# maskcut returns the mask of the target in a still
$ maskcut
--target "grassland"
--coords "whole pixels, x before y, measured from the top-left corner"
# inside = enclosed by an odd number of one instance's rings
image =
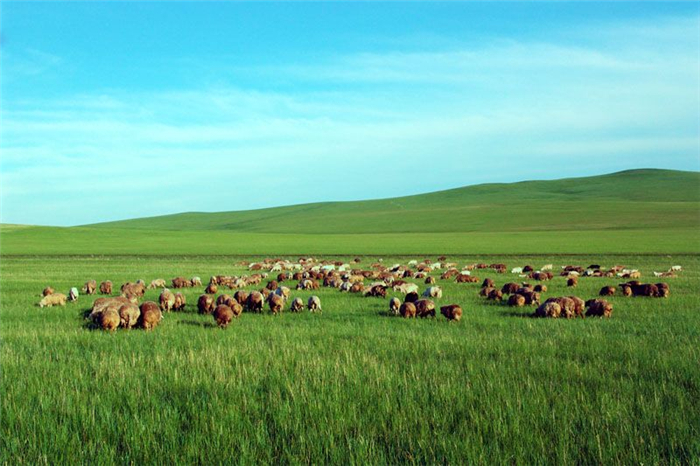
[[[557,321],[526,318],[532,309],[516,310],[482,301],[477,295],[478,285],[441,282],[446,294],[439,304],[458,302],[466,309],[463,321],[452,325],[443,319],[406,321],[386,314],[386,301],[321,289],[324,314],[244,315],[227,330],[214,329],[211,317],[197,315],[193,304],[201,289],[187,290],[187,312],[169,314],[155,332],[122,331],[112,334],[86,329],[82,315],[93,301],[87,297],[62,309],[35,308],[41,288],[49,284],[63,291],[90,278],[118,283],[142,278],[241,273],[230,257],[99,257],[5,257],[2,261],[1,354],[3,374],[0,461],[5,464],[108,463],[333,463],[574,464],[688,464],[700,461],[700,361],[697,286],[700,280],[700,260],[697,256],[683,258],[684,273],[671,281],[672,296],[666,300],[615,297],[613,318]],[[645,276],[673,264],[666,256],[595,256],[567,257],[498,257],[509,265],[620,263],[640,268]],[[575,294],[591,298],[610,279],[583,278]],[[547,296],[571,294],[559,276],[551,284]],[[500,284],[513,277],[487,273]],[[455,257],[462,264],[480,257]]]

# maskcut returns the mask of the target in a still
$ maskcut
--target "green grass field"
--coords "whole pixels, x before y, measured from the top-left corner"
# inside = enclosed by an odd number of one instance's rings
[[[324,204],[221,214],[189,214],[69,228],[4,225],[0,226],[0,390],[0,464],[288,463],[381,464],[412,463],[485,464],[700,464],[700,174],[644,169],[594,178],[479,186],[392,200]],[[350,295],[322,287],[323,314],[244,314],[226,330],[215,328],[213,318],[196,314],[196,298],[204,288],[186,289],[187,311],[171,314],[152,332],[137,330],[109,333],[88,329],[83,316],[95,297],[84,296],[63,308],[37,308],[41,290],[49,284],[64,293],[90,279],[122,282],[146,279],[245,273],[235,262],[271,256],[295,258],[309,254],[330,258],[362,256],[365,267],[381,256],[386,263],[446,255],[461,265],[481,261],[509,265],[621,264],[640,269],[645,281],[657,282],[652,273],[680,263],[685,271],[670,280],[671,296],[666,299],[612,297],[615,309],[611,319],[547,320],[528,318],[534,309],[513,309],[478,298],[479,285],[437,281],[446,291],[437,304],[458,303],[466,310],[461,323],[448,323],[445,319],[405,320],[387,314],[387,300]],[[576,290],[566,289],[564,277],[555,277],[544,297],[575,294],[587,300],[618,279],[582,278]],[[477,274],[502,284],[519,278],[488,271]],[[145,299],[157,299],[157,292],[149,291]]]
[[[35,308],[41,289],[49,284],[64,292],[90,278],[120,282],[163,277],[240,273],[232,258],[222,257],[106,257],[3,258],[0,270],[2,277],[2,463],[11,464],[188,462],[193,463],[379,463],[652,464],[690,464],[700,459],[700,366],[697,284],[700,278],[700,257],[683,257],[684,273],[670,281],[672,296],[666,299],[612,297],[615,308],[612,319],[544,320],[527,318],[532,309],[514,309],[486,302],[477,296],[478,284],[439,282],[446,294],[438,304],[458,302],[466,311],[460,323],[449,323],[443,318],[409,321],[387,315],[386,300],[349,295],[323,288],[318,292],[325,309],[321,315],[285,313],[279,317],[245,313],[225,331],[214,327],[212,317],[197,315],[194,302],[203,289],[187,289],[187,312],[168,314],[160,327],[149,333],[139,330],[108,333],[86,329],[83,316],[93,299],[87,296],[63,308]],[[674,264],[666,256],[501,257],[509,265],[620,263],[639,268],[645,276]],[[592,298],[600,287],[618,280],[584,277],[574,294]],[[560,276],[551,282],[547,297],[571,293]],[[478,276],[495,278],[499,285],[514,277],[487,272]],[[479,257],[458,257],[460,265]],[[155,299],[158,292],[150,291],[145,298]],[[311,292],[292,293],[306,298]]]

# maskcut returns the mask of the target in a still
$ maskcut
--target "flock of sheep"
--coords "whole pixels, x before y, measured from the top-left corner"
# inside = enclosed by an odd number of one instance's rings
[[[322,261],[311,258],[301,258],[296,262],[279,259],[268,259],[254,263],[241,262],[237,265],[247,266],[251,274],[240,276],[213,275],[197,302],[198,313],[212,315],[218,327],[225,328],[243,312],[263,312],[266,304],[272,314],[278,314],[286,308],[293,312],[300,312],[305,308],[312,312],[322,312],[320,297],[313,295],[305,303],[300,297],[291,298],[291,289],[281,283],[295,281],[297,290],[318,290],[321,286],[371,297],[386,298],[388,289],[404,294],[403,302],[394,296],[389,299],[389,311],[404,318],[437,316],[434,300],[442,298],[442,291],[431,272],[441,270],[439,280],[453,280],[457,283],[477,283],[482,281],[471,273],[481,269],[491,269],[500,274],[507,273],[505,264],[476,263],[459,268],[442,256],[435,262],[428,260],[385,266],[381,260],[364,269],[359,267],[360,257],[350,263]],[[184,293],[170,291],[164,279],[155,279],[147,286],[144,280],[124,283],[120,288],[120,295],[95,299],[88,318],[96,327],[111,331],[121,328],[154,329],[161,321],[165,312],[185,310],[186,300]],[[585,301],[575,296],[550,297],[541,303],[541,294],[547,291],[547,285],[509,282],[498,289],[492,279],[487,278],[482,282],[479,294],[489,300],[502,301],[508,295],[506,302],[509,306],[537,305],[534,317],[569,318],[588,316],[610,317],[613,307],[606,299],[596,298]],[[620,266],[604,269],[594,264],[585,268],[578,266],[563,266],[560,275],[566,278],[568,287],[577,287],[579,277],[618,277],[633,279],[619,285],[621,295],[629,296],[669,297],[670,290],[666,283],[646,284],[639,282],[640,272]],[[63,306],[68,301],[78,301],[79,293],[76,287],[71,288],[67,296],[47,287],[38,306]],[[554,278],[553,265],[549,264],[536,271],[531,265],[511,269],[512,274],[540,282]],[[81,289],[86,295],[113,295],[113,283],[108,280],[98,284],[90,279]],[[200,277],[175,277],[170,282],[173,289],[203,286]],[[463,311],[457,303],[440,307],[441,314],[450,321],[460,321]],[[157,303],[152,301],[140,302],[147,289],[162,289]],[[617,293],[617,287],[605,286],[599,292],[599,296],[611,296]],[[273,273],[278,273],[259,290],[247,291],[242,288],[258,286]],[[418,285],[405,279],[423,280],[427,287],[420,297]],[[680,266],[674,266],[662,275],[670,278],[682,270]],[[237,289],[232,295],[223,293],[215,297],[220,288]]]

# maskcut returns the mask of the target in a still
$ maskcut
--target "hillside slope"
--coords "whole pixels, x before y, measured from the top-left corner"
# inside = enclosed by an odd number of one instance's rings
[[[607,175],[546,181],[531,181],[507,184],[486,184],[406,197],[366,201],[316,203],[256,210],[213,213],[186,213],[88,225],[93,228],[161,230],[224,230],[233,232],[329,234],[336,233],[391,233],[531,231],[684,228],[700,227],[700,173],[668,170],[645,169],[620,172]]]

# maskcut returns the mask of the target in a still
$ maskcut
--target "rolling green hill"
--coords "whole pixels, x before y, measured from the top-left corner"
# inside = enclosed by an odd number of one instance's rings
[[[544,181],[531,181],[508,184],[486,184],[406,197],[366,201],[317,203],[256,210],[213,213],[188,213],[87,225],[92,228],[166,230],[222,230],[256,233],[396,233],[585,230],[655,228],[690,228],[700,226],[700,173],[665,170],[634,170],[600,176]]]
[[[6,225],[0,226],[0,254],[7,255],[175,255],[283,255],[322,254],[326,255],[477,254],[700,254],[700,173],[663,170],[635,170],[594,177],[473,186],[420,195],[381,200],[319,203],[239,212],[187,213],[67,228]]]

